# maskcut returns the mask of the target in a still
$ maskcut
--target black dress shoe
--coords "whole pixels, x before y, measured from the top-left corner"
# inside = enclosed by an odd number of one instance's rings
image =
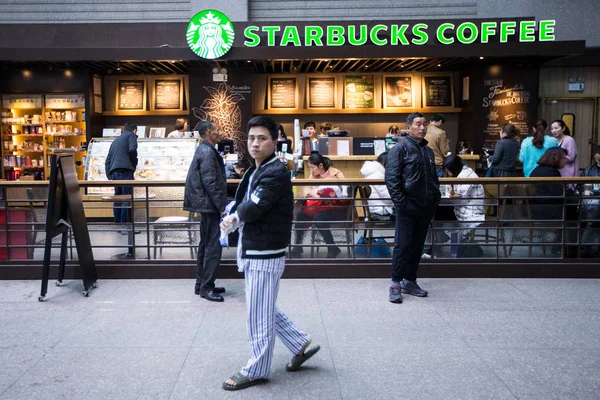
[[[218,302],[223,302],[224,300],[224,298],[220,295],[216,293],[215,293],[211,290],[212,291],[205,292],[201,292],[200,295],[203,299],[204,298],[209,301]]]
[[[213,287],[211,291],[217,294],[222,294],[226,292],[225,288],[223,287]]]

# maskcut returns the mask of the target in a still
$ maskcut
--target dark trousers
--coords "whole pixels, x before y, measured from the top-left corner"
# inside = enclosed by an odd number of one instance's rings
[[[311,221],[311,223],[296,223],[296,232],[295,243],[298,244],[302,242],[306,231],[310,226],[314,223],[322,236],[326,244],[330,245],[329,248],[333,248],[335,244],[331,230],[329,221],[342,221],[346,220],[348,211],[345,207],[339,208],[340,207],[332,208],[333,209],[318,212],[314,216],[310,216],[302,212],[299,212],[296,217],[296,221]]]
[[[114,202],[113,208],[114,220],[115,223],[124,223],[132,221],[131,216],[132,216],[131,212],[132,206],[131,202]],[[113,171],[110,175],[110,180],[134,180],[134,172],[126,169],[119,169]],[[133,188],[129,186],[115,186],[115,195],[131,195],[133,191]]]
[[[404,279],[412,281],[416,280],[417,276],[417,272],[428,229],[435,212],[436,205],[433,204],[424,206],[415,205],[409,199],[407,203],[402,209],[396,209],[396,222],[395,231],[394,250],[392,262],[392,281],[398,282]]]
[[[216,271],[221,261],[222,249],[219,239],[220,235],[220,228],[219,226],[221,218],[219,214],[215,213],[201,213],[200,235],[200,239],[197,256],[196,277],[196,288],[202,291],[208,291],[215,287]]]

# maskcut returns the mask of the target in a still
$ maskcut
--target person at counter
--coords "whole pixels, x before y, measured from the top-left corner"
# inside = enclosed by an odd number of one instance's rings
[[[407,122],[409,129],[409,136],[391,149],[388,156],[385,174],[385,182],[396,210],[396,223],[393,258],[392,263],[392,284],[389,290],[389,301],[395,303],[403,303],[402,293],[420,297],[424,297],[428,295],[427,291],[421,289],[417,283],[417,272],[429,226],[441,197],[438,177],[435,167],[435,157],[432,150],[428,147],[425,139],[427,128],[427,123],[423,114],[416,112],[408,115]]]
[[[395,219],[394,208],[393,202],[390,200],[390,196],[387,187],[384,185],[370,185],[371,193],[368,202],[369,209],[372,219],[378,221],[387,221]],[[379,155],[376,161],[366,161],[360,171],[363,176],[367,179],[385,179],[385,170],[387,163],[388,152],[384,152]]]
[[[328,135],[328,131],[332,130],[333,127],[331,123],[327,122],[323,122],[320,126],[320,131],[318,137],[327,137]]]
[[[400,128],[396,125],[391,125],[388,130],[388,132],[386,135],[386,137],[395,137],[400,135]]]
[[[310,221],[310,223],[298,223],[296,229],[295,244],[299,244],[303,242],[304,236],[306,231],[314,221],[328,248],[327,258],[335,258],[342,252],[335,244],[328,221],[344,221],[347,217],[347,200],[333,200],[336,198],[346,198],[345,187],[343,186],[331,185],[333,186],[306,187],[301,197],[308,198],[296,217],[297,221]],[[342,172],[331,166],[331,161],[317,152],[313,152],[309,157],[308,162],[311,173],[310,179],[343,179],[345,178]],[[302,247],[294,247],[291,252],[291,257],[300,257],[303,252]]]
[[[496,143],[493,156],[491,158],[491,163],[490,168],[492,168],[491,177],[516,177],[516,163],[519,152],[520,146],[519,142],[514,138],[520,131],[512,124],[506,124],[502,127],[501,134],[501,139]]]
[[[278,144],[278,151],[282,151],[283,146],[280,144],[284,143],[287,143],[287,148],[286,152],[288,153],[292,153],[292,142],[287,136],[282,125],[280,123],[277,127],[278,132],[278,136],[277,140]]]
[[[436,172],[438,177],[443,177],[444,172],[443,165],[444,160],[449,151],[449,147],[446,132],[441,129],[446,120],[444,114],[435,114],[427,127],[427,133],[424,139],[427,141],[427,145],[433,152],[435,156],[435,160]]]
[[[189,127],[188,122],[186,119],[182,118],[178,118],[177,120],[176,118],[175,127],[174,125],[175,130],[171,132],[167,135],[167,138],[183,138],[186,131],[189,131]]]
[[[574,177],[579,175],[578,172],[579,171],[577,157],[577,148],[575,140],[570,135],[570,131],[563,120],[556,120],[552,122],[550,129],[553,137],[557,139],[559,146],[567,152],[565,166],[560,171],[562,177]]]
[[[535,122],[533,136],[524,139],[521,145],[519,159],[523,164],[523,172],[525,177],[529,177],[532,172],[537,166],[540,159],[549,148],[558,147],[558,142],[556,138],[548,136],[546,136],[547,123],[544,119],[540,119]]]
[[[130,123],[126,123],[123,129],[123,133],[114,140],[111,144],[105,162],[105,171],[106,175],[109,180],[134,180],[134,175],[138,162],[138,154],[137,125]],[[128,203],[115,202],[113,208],[114,218],[114,222],[123,224],[131,221],[131,210]],[[114,196],[121,195],[131,195],[133,188],[126,186],[115,186]]]
[[[316,126],[315,122],[311,121],[309,121],[305,123],[303,127],[304,130],[308,130],[310,140],[315,139],[316,135]]]
[[[600,184],[594,184],[592,185],[584,185],[581,189],[585,197],[582,202],[581,213],[582,226],[583,231],[581,241],[583,243],[594,245],[584,246],[582,250],[582,257],[600,257]],[[597,146],[594,151],[594,162],[588,167],[583,170],[581,174],[582,177],[600,177],[600,146]]]

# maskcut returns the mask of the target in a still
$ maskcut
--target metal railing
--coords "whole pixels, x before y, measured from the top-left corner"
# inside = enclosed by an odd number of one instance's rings
[[[484,198],[443,198],[431,226],[423,255],[438,260],[477,259],[507,262],[516,259],[533,259],[562,260],[569,258],[600,258],[600,178],[545,179],[541,178],[494,178],[460,179],[444,178],[441,185],[484,185]],[[199,216],[182,210],[185,182],[119,181],[120,185],[134,187],[132,195],[122,198],[85,195],[92,187],[114,187],[114,181],[99,182],[81,181],[81,187],[95,261],[129,259],[134,266],[137,261],[161,260],[172,264],[178,261],[193,263],[199,239]],[[296,199],[294,229],[287,257],[298,261],[319,260],[327,262],[328,256],[336,256],[336,261],[350,260],[354,262],[376,258],[389,261],[393,250],[395,223],[391,221],[374,220],[370,214],[367,186],[384,185],[382,180],[347,179],[343,180],[293,180]],[[48,183],[40,181],[0,182],[0,265],[9,266],[23,262],[41,264],[44,250],[46,207]],[[323,200],[319,206],[311,206],[303,194],[306,187],[335,187],[347,197]],[[455,206],[472,204],[485,210],[484,219],[463,221],[451,220]],[[114,224],[112,216],[114,207],[131,209],[132,221],[124,224]],[[223,260],[235,261],[236,249],[231,242],[231,247],[223,249]],[[68,259],[75,264],[77,259],[74,241],[71,235]],[[57,237],[52,246],[59,248],[60,242]],[[329,236],[334,242],[325,243],[324,236]],[[239,181],[230,181],[232,191]],[[53,253],[53,260],[58,257],[58,250]]]

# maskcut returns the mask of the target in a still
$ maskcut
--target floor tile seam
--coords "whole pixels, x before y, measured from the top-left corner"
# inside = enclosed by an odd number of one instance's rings
[[[511,282],[507,279],[502,279],[503,281],[517,290],[524,294],[528,297],[534,300],[539,302],[541,300],[528,293]]]
[[[177,377],[174,381],[172,388],[169,395],[169,400],[172,398],[174,392],[183,370],[191,352],[194,348],[193,346],[200,331],[200,329],[205,318],[207,313],[203,311],[202,316],[196,332],[192,341],[191,342],[187,352],[179,370]]]
[[[48,350],[44,349],[44,354],[40,356],[36,362],[32,364],[15,380],[7,387],[4,391],[0,392],[0,397],[1,399],[4,395],[6,393],[19,381],[31,370],[44,358],[49,354]]]
[[[519,399],[519,398],[511,389],[507,384],[496,372],[493,367],[488,364],[475,350],[475,348],[473,348],[469,347],[469,348],[474,355],[481,361],[483,365],[485,365],[490,372],[502,383],[509,392],[515,399]]]
[[[320,304],[318,293],[316,286],[315,279],[312,280],[314,291],[315,289],[315,294],[317,299],[317,303],[319,306],[319,314],[321,321],[324,330],[326,343],[328,352],[332,361],[333,367],[335,374],[338,390],[341,399],[344,400],[342,388],[332,349],[329,339],[329,334],[327,330],[327,327],[325,322]]]

